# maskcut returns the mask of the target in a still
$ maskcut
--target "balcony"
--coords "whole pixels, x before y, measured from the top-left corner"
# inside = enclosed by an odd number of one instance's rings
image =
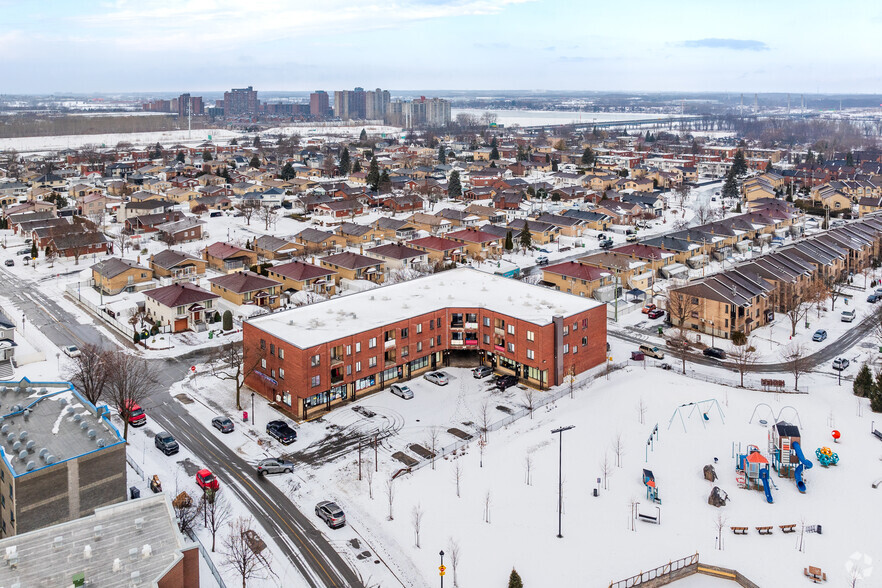
[[[500,337],[504,337],[505,335],[505,329],[501,327],[495,327],[494,330],[495,335]]]
[[[505,347],[502,345],[494,345],[494,349],[498,352],[505,352]]]
[[[341,356],[331,356],[330,359],[330,364],[331,366],[335,366],[343,363],[344,361],[343,357]]]
[[[478,327],[478,323],[476,322],[466,322],[465,324],[465,328],[470,329],[477,329]]]
[[[465,341],[465,345],[468,346],[477,346],[478,344],[478,340],[476,339],[466,339]]]
[[[396,339],[391,339],[384,342],[384,349],[389,349],[395,347],[396,343]]]
[[[461,329],[465,327],[465,324],[461,321],[452,321],[450,325],[451,328]]]
[[[462,346],[464,343],[465,342],[461,339],[452,339],[450,343],[451,343],[452,346]]]

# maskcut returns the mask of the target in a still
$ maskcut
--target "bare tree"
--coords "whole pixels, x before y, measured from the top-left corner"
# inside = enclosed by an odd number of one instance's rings
[[[783,308],[784,313],[791,322],[791,337],[796,335],[797,326],[805,319],[812,305],[816,302],[813,297],[793,294],[788,300],[784,301]]]
[[[740,386],[744,388],[744,376],[746,372],[751,370],[752,366],[759,360],[759,353],[749,338],[743,345],[735,345],[729,356],[739,373],[740,377]]]
[[[448,551],[450,559],[450,562],[453,573],[453,581],[454,587],[458,587],[457,567],[460,560],[459,556],[460,554],[460,544],[452,538],[449,539]]]
[[[118,254],[120,257],[124,257],[126,251],[129,247],[130,243],[129,236],[123,230],[119,230],[114,239],[114,243],[118,250]]]
[[[269,230],[271,226],[275,226],[279,216],[277,211],[274,207],[264,204],[259,207],[257,212],[258,218],[265,223],[265,230]]]
[[[252,522],[251,517],[246,518],[238,517],[231,526],[229,534],[224,538],[223,544],[224,564],[227,568],[235,571],[242,579],[242,588],[246,588],[247,581],[251,579],[260,579],[265,577],[264,572],[269,571],[269,556],[254,550]]]
[[[601,470],[602,478],[602,482],[604,490],[608,490],[608,478],[612,475],[613,471],[613,465],[609,457],[609,453],[605,453],[599,465]]]
[[[439,430],[437,426],[433,426],[429,428],[428,435],[428,440],[427,444],[432,454],[431,466],[434,471],[435,468],[435,460],[437,453],[436,449],[439,438]]]
[[[525,470],[525,481],[526,485],[531,486],[532,484],[532,474],[533,466],[532,455],[528,452],[525,456],[525,464],[524,462]]]
[[[638,420],[640,424],[645,424],[645,416],[648,409],[646,404],[643,398],[641,397],[638,402],[637,406]]]
[[[231,504],[225,499],[223,494],[215,493],[205,493],[201,499],[200,508],[203,514],[204,524],[205,528],[211,533],[212,539],[211,551],[215,552],[217,533],[225,526],[232,515]]]
[[[233,380],[235,385],[237,410],[242,410],[241,399],[241,390],[246,379],[260,367],[261,361],[266,357],[265,349],[261,349],[256,342],[247,345],[231,342],[224,345],[212,348],[211,359],[212,375],[222,380]]]
[[[260,202],[253,199],[247,199],[236,205],[235,209],[246,219],[246,224],[250,226],[251,219],[261,206]]]
[[[488,490],[485,495],[484,502],[484,522],[489,524],[491,521],[490,513],[491,497],[491,492]]]
[[[172,504],[180,531],[187,536],[191,535],[196,524],[196,520],[200,513],[199,507],[202,505],[195,505],[192,499],[186,491],[182,492],[178,492],[176,478],[176,497],[173,499]]]
[[[725,527],[727,522],[727,518],[723,516],[723,513],[718,511],[716,516],[713,522],[717,535],[716,536],[716,545],[718,550],[724,550],[724,535],[723,530]]]
[[[390,476],[386,481],[386,492],[388,503],[389,511],[388,520],[394,520],[394,514],[393,509],[395,494],[394,478]]]
[[[487,443],[486,438],[486,434],[481,434],[477,443],[479,448],[480,458],[479,463],[479,467],[483,468],[483,457],[484,453]]]
[[[143,358],[136,357],[121,351],[114,351],[109,354],[106,361],[107,376],[106,389],[113,404],[118,409],[124,425],[124,439],[127,439],[129,421],[137,409],[151,394],[157,382],[151,369]]]
[[[696,219],[699,225],[705,224],[716,218],[717,210],[709,205],[707,202],[703,202],[694,209]]]
[[[479,416],[480,416],[481,432],[483,438],[487,443],[488,437],[490,421],[490,410],[488,401],[486,401],[481,405]]]
[[[422,522],[424,514],[419,503],[413,507],[411,514],[411,520],[415,536],[415,546],[420,549],[420,534]]]
[[[534,406],[534,396],[535,392],[531,387],[526,387],[523,393],[524,403],[525,407],[529,410],[531,419],[533,418]]]
[[[782,350],[781,355],[787,369],[794,377],[794,390],[798,391],[798,383],[799,377],[810,369],[810,365],[807,359],[807,350],[804,344],[798,343],[792,343]]]
[[[620,468],[622,467],[622,457],[625,453],[623,440],[621,432],[617,432],[612,445],[613,452],[615,456],[615,465]]]
[[[827,281],[827,285],[829,292],[829,297],[831,300],[831,311],[835,311],[835,304],[838,298],[847,296],[847,292],[845,289],[846,285],[843,280],[831,280],[833,279]]]
[[[463,477],[463,473],[461,461],[458,458],[454,463],[453,475],[456,487],[456,492],[458,499],[461,495],[461,482]]]
[[[66,376],[76,389],[82,393],[88,401],[94,405],[99,401],[106,388],[108,375],[107,368],[107,363],[110,353],[91,343],[84,343],[79,348],[81,353],[73,359],[73,365],[67,372]]]
[[[686,336],[687,326],[687,320],[695,317],[699,310],[698,299],[685,292],[674,290],[669,293],[666,304],[666,308],[674,325],[678,330],[678,337],[673,340],[673,346],[676,353],[682,360],[682,372],[685,373],[686,359],[688,354],[689,344],[688,337]]]
[[[366,469],[364,475],[369,487],[369,497],[371,500],[373,499],[372,486],[373,477],[375,468],[369,467],[372,465],[370,461],[365,461]]]

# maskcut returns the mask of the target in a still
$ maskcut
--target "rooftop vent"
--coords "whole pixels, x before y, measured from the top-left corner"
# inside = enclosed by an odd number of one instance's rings
[[[91,546],[87,544],[84,547],[83,553],[83,557],[86,559],[90,559],[92,555],[92,550]]]
[[[25,430],[24,430],[19,434],[19,438],[21,441],[25,441],[28,437],[28,432]]]
[[[134,561],[137,560],[138,554],[138,549],[136,548],[130,548],[129,553],[130,560]]]
[[[141,555],[143,559],[149,558],[152,554],[152,549],[150,545],[151,544],[144,544],[141,550]]]
[[[140,572],[138,571],[133,571],[130,575],[130,579],[132,584],[136,586],[141,584]],[[136,554],[137,553],[137,549],[135,549]]]
[[[84,421],[80,423],[80,428],[84,431],[88,429],[89,427],[89,423],[85,421]]]
[[[66,410],[67,413],[72,415],[75,411],[74,407],[70,406],[68,406]]]
[[[87,434],[87,435],[89,438],[94,440],[96,438],[97,434],[95,430],[94,429],[90,429]]]
[[[63,536],[56,536],[53,541],[53,547],[56,549],[60,549],[63,545]]]
[[[48,393],[48,389],[45,387],[44,387],[40,389],[39,393],[42,395],[44,395]]]
[[[29,453],[25,450],[21,450],[18,455],[19,461],[23,461],[27,460]]]
[[[24,420],[27,421],[29,420],[30,413],[31,413],[30,409],[25,408],[23,411]]]
[[[60,405],[63,407],[67,405],[67,399],[63,397],[60,397],[59,400]]]
[[[35,441],[33,440],[28,440],[26,444],[26,448],[29,452],[33,452],[34,450],[35,445]]]
[[[39,457],[44,461],[45,461],[47,456],[48,456],[48,449],[44,447],[39,452]]]
[[[74,422],[78,422],[82,421],[83,416],[79,414],[75,414],[73,418]]]
[[[97,540],[101,538],[103,529],[102,525],[97,525],[93,527],[93,538]]]
[[[19,441],[15,441],[12,446],[13,451],[17,451],[16,452],[20,451],[22,447],[22,443]]]
[[[5,424],[4,423],[1,427],[0,425],[0,434],[4,434],[3,435],[7,434],[9,429],[9,425]]]
[[[106,442],[104,438],[101,438],[97,439],[96,443],[98,447],[105,447],[106,443]]]
[[[9,433],[7,436],[7,442],[9,443],[13,443],[16,439],[16,435],[13,431],[13,433]]]
[[[27,465],[26,466],[26,471],[32,471],[35,467],[35,462],[33,461],[28,461]]]
[[[56,463],[57,460],[56,456],[49,454],[46,459],[47,464],[52,464]]]
[[[144,523],[144,518],[139,517],[135,519],[134,524],[135,522],[135,528],[139,530],[143,529]]]
[[[113,559],[112,570],[114,572],[119,572],[121,569],[122,565],[121,564],[121,560],[118,558]]]

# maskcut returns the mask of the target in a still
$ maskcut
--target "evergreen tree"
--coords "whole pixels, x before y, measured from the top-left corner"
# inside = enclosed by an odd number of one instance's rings
[[[367,140],[367,136],[368,137],[365,129],[362,129],[360,134],[359,139],[361,142],[365,142]]]
[[[446,164],[446,149],[442,144],[440,147],[439,145],[438,159],[440,164],[442,165]]]
[[[546,153],[545,156],[545,162],[546,164],[550,163],[550,155]]]
[[[519,235],[519,242],[522,248],[526,250],[531,246],[532,238],[528,225],[528,221],[524,218],[524,224],[522,229]]]
[[[152,154],[152,158],[155,159],[161,159],[162,157],[162,147],[158,141],[154,147],[154,150]]]
[[[495,161],[491,161],[489,167],[490,168],[497,168],[496,162]]]
[[[853,167],[854,165],[854,159],[853,152],[849,151],[846,156],[846,166]]]
[[[376,191],[378,187],[380,180],[380,175],[378,163],[376,157],[372,157],[370,162],[369,169],[366,179],[367,183],[369,187],[372,191]]]
[[[508,588],[523,588],[523,583],[521,578],[514,568],[513,568],[510,575],[508,586]]]
[[[825,161],[824,157],[822,153],[818,153],[817,158],[817,162],[819,165],[823,165]]]
[[[203,159],[203,161],[211,161],[213,158],[211,153],[209,150],[205,150],[202,155]]]
[[[184,163],[185,161],[185,156],[183,152],[179,151],[176,155],[176,161],[180,163]]]
[[[222,319],[222,327],[224,331],[231,331],[233,327],[233,319],[231,311],[228,310],[224,312]]]
[[[874,385],[873,376],[867,364],[865,362],[855,377],[853,384],[853,391],[856,396],[862,397],[866,397],[870,396]]]
[[[514,249],[513,238],[511,231],[507,231],[504,243],[504,248],[506,251],[510,251]]]
[[[380,176],[380,180],[379,185],[387,189],[390,187],[391,181],[388,170],[384,168]]]
[[[448,180],[448,197],[453,198],[459,198],[462,194],[462,187],[459,172],[455,170],[450,173]]]
[[[815,163],[815,158],[814,154],[811,149],[808,149],[805,161],[805,163],[810,164],[810,165]]]
[[[491,147],[490,158],[492,160],[498,160],[499,158],[499,153],[497,148],[495,145]],[[494,141],[495,143],[495,138]]]
[[[359,159],[356,159],[352,167],[352,173],[358,173],[362,171],[362,167]]]
[[[723,198],[738,198],[738,189],[735,177],[736,175],[734,165],[733,166],[728,174],[722,189],[722,194]]]
[[[490,146],[492,148],[496,148],[498,147],[497,138],[494,136],[491,141]]]
[[[38,250],[37,246],[36,241],[33,241],[32,244],[30,257],[34,259],[37,259],[38,255]]]
[[[876,381],[874,386],[869,390],[870,407],[873,412],[882,412],[882,370],[876,374]]]
[[[743,152],[739,149],[736,153],[733,160],[732,170],[734,170],[735,175],[738,176],[745,174],[748,170],[746,162],[744,156]]]
[[[341,175],[348,176],[350,172],[351,168],[351,160],[349,151],[348,147],[344,147],[340,154],[339,163],[339,170]]]
[[[581,163],[585,165],[592,165],[594,162],[594,153],[590,147],[586,147],[581,157]]]
[[[256,148],[260,148],[261,146],[261,140],[259,135],[256,135],[253,140],[252,145]]]
[[[773,163],[771,159],[769,159],[767,163],[765,171],[768,172],[774,172]]]
[[[739,214],[742,213],[742,205],[740,201],[739,201],[736,206],[736,208],[735,212]]]
[[[261,166],[260,160],[257,155],[254,155],[250,161],[249,166],[256,169],[261,167],[259,166]]]
[[[280,173],[281,179],[286,181],[294,178],[296,174],[291,162],[287,162],[283,167]]]
[[[529,185],[526,191],[529,196],[534,197],[536,196],[536,191],[533,185]]]

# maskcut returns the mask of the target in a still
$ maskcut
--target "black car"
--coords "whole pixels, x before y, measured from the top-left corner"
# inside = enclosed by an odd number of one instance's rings
[[[266,427],[266,432],[271,436],[283,444],[287,445],[296,441],[297,436],[296,432],[286,423],[280,420],[275,420],[268,423]]]
[[[703,353],[706,356],[722,360],[725,360],[727,356],[726,355],[725,351],[719,348],[713,347],[709,347],[704,350]]]
[[[874,303],[878,302],[880,298],[877,294],[873,293],[874,294],[870,294],[867,298],[867,302],[870,303]]]
[[[605,250],[607,249],[611,249],[614,245],[614,244],[612,240],[605,240],[600,242],[600,248]]]
[[[172,455],[178,453],[179,449],[179,445],[177,442],[168,432],[160,431],[154,436],[154,444],[158,449],[167,455]]]
[[[500,390],[504,390],[508,388],[517,384],[518,380],[517,376],[511,375],[502,375],[497,378],[494,386]]]

